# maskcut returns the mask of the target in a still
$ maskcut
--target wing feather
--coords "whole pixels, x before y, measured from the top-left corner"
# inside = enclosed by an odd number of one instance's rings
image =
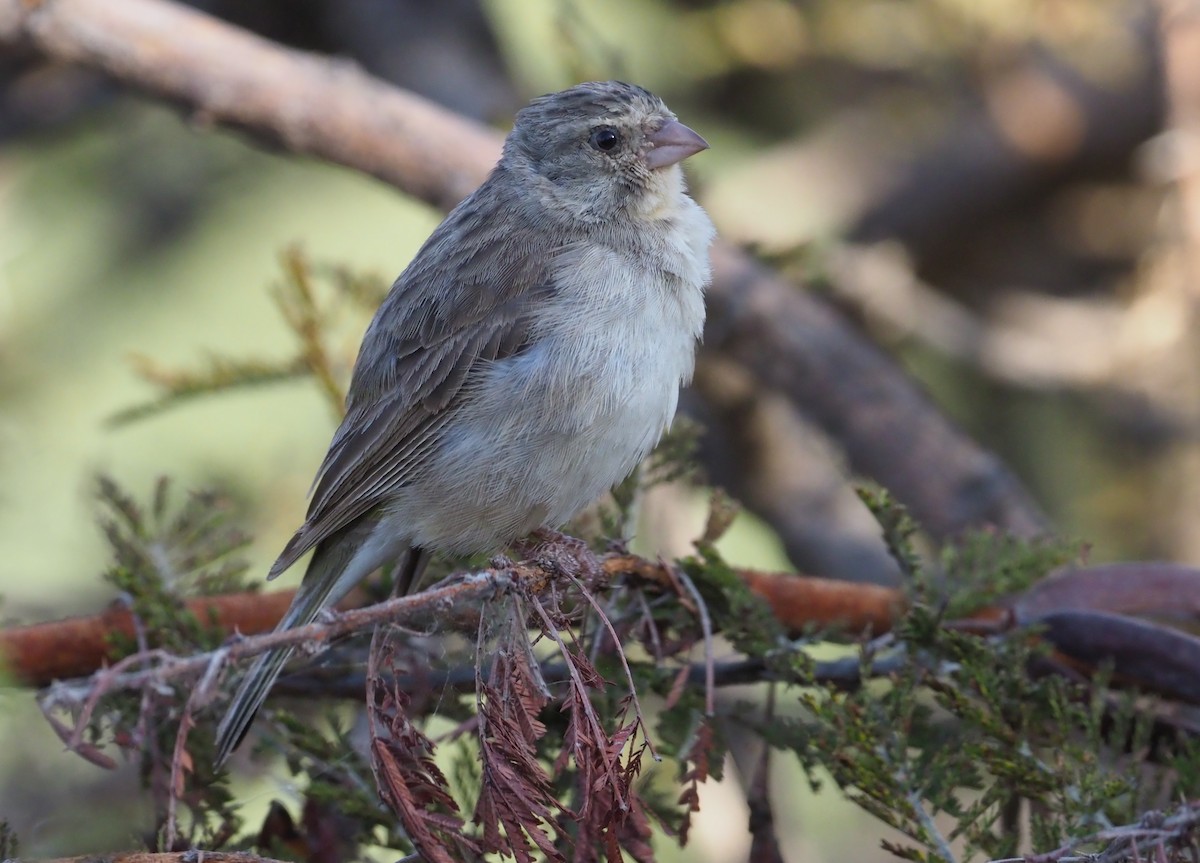
[[[487,182],[449,215],[394,284],[365,334],[347,398],[347,413],[318,472],[307,517],[271,569],[270,578],[281,573],[315,545],[382,503],[421,470],[439,435],[470,396],[469,380],[485,363],[518,353],[530,340],[532,310],[554,290],[548,279],[554,250],[546,239],[551,233],[522,220],[519,202],[505,199],[500,168]]]

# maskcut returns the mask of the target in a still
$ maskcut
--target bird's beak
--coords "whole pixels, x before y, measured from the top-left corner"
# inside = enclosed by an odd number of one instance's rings
[[[643,158],[647,166],[652,169],[658,169],[673,165],[709,147],[708,143],[692,129],[675,120],[671,120],[657,130],[646,135]]]

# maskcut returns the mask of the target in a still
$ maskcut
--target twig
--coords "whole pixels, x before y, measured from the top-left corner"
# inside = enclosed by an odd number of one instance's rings
[[[1124,863],[1138,859],[1143,852],[1147,852],[1164,843],[1180,844],[1188,840],[1195,829],[1200,826],[1200,801],[1186,801],[1170,815],[1164,815],[1160,812],[1150,812],[1143,816],[1139,823],[1104,829],[1088,835],[1070,840],[1054,850],[1025,857],[997,859],[990,863],[1072,863],[1077,860],[1092,863]],[[1107,842],[1109,847],[1097,854],[1069,856],[1077,847]]]
[[[908,661],[903,651],[897,651],[872,661],[865,679],[858,657],[816,662],[812,669],[811,680],[815,683],[845,689],[856,689],[866,680],[895,674]],[[321,675],[319,670],[284,676],[276,685],[276,691],[297,695],[314,695],[361,700],[366,678],[360,674],[345,674],[333,679]],[[712,668],[714,686],[721,687],[781,681],[780,674],[770,667],[769,659],[756,657],[713,663]],[[475,668],[473,664],[436,671],[430,670],[414,675],[401,675],[395,681],[397,688],[406,691],[414,691],[425,685],[435,688],[447,687],[457,690],[467,690],[475,685]],[[706,662],[696,662],[681,668],[685,685],[704,686],[708,682],[710,665]],[[560,679],[568,674],[565,664],[543,661],[539,666],[545,679]],[[485,675],[491,667],[485,663],[480,670]]]
[[[715,717],[715,679],[713,633],[713,628],[706,604],[691,578],[681,568],[677,573],[678,577],[694,601],[700,621],[704,640],[705,662],[706,716],[710,718]]]
[[[286,322],[300,341],[304,360],[330,405],[335,417],[340,420],[345,411],[345,394],[334,373],[323,341],[321,316],[313,289],[309,265],[297,247],[290,247],[281,258],[288,279],[276,295],[276,302]]]
[[[110,668],[102,670],[96,673],[84,690],[85,695],[76,702],[82,704],[75,730],[67,745],[72,750],[77,749],[81,742],[85,730],[97,705],[104,694],[117,689],[134,688],[121,685],[128,677],[145,678],[148,683],[154,676],[152,670],[129,674],[124,669],[131,666],[152,663],[167,665],[177,662],[179,658],[168,652],[158,649],[151,650],[130,655]],[[42,708],[45,712],[53,703],[52,695],[48,692],[42,703]]]
[[[11,674],[26,685],[47,686],[58,680],[82,677],[115,660],[112,635],[136,637],[136,623],[127,607],[114,607],[100,614],[0,630],[0,657]],[[900,591],[867,584],[855,584],[788,573],[740,569],[735,572],[751,589],[766,600],[786,630],[799,631],[816,626],[825,628],[841,626],[851,633],[885,631],[904,608]],[[250,592],[189,599],[185,607],[199,620],[210,621],[225,631],[251,635],[272,630],[291,602],[294,590],[268,593]],[[609,580],[630,576],[672,589],[671,569],[666,564],[619,552],[600,557],[601,568]],[[339,608],[361,606],[367,598],[363,591],[355,591]]]
[[[649,737],[644,734],[646,725],[632,672],[629,666],[626,654],[619,638],[609,618],[601,608],[592,594],[579,579],[572,575],[568,574],[569,579],[576,585],[582,595],[595,611],[600,621],[605,627],[613,642],[615,650],[621,662],[627,681],[637,720],[643,731],[643,735],[652,758],[656,761],[661,761]]]
[[[160,650],[136,654],[81,681],[57,683],[50,687],[40,699],[44,712],[58,706],[84,704],[80,722],[85,725],[101,695],[115,690],[139,689],[148,685],[165,685],[168,681],[197,674],[212,667],[214,660],[241,660],[281,647],[322,644],[346,634],[366,630],[383,623],[408,623],[442,617],[465,606],[473,605],[514,583],[515,578],[526,577],[531,567],[516,566],[507,571],[483,570],[469,574],[449,584],[414,595],[388,600],[368,607],[331,614],[311,624],[282,631],[241,638],[216,650],[185,657],[177,657]],[[136,672],[124,671],[128,666],[154,662],[152,667]]]
[[[227,647],[211,652],[211,658],[201,680],[193,687],[181,714],[172,756],[168,790],[165,847],[174,847],[177,833],[177,815],[178,801],[182,796],[185,783],[184,764],[188,734],[195,724],[193,714],[207,702],[224,666],[229,651]]]
[[[919,793],[915,789],[909,791],[906,796],[914,814],[923,828],[928,838],[934,842],[940,855],[946,863],[956,863],[957,858],[943,835],[924,806]],[[912,788],[912,781],[905,775],[899,779],[901,787]]]

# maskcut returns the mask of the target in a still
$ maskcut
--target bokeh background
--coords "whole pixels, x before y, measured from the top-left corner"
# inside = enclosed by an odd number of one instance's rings
[[[654,89],[714,146],[689,164],[694,190],[726,239],[752,248],[840,309],[929,389],[938,405],[1017,472],[1062,533],[1089,545],[1092,559],[1157,558],[1200,563],[1199,345],[1195,326],[1200,39],[1193,3],[1119,0],[542,0],[208,0],[193,5],[292,46],[352,59],[374,74],[501,128],[529,97],[586,79],[620,77]],[[103,471],[141,495],[164,473],[183,487],[217,486],[230,493],[255,540],[247,554],[262,572],[297,522],[335,420],[312,382],[285,383],[195,402],[135,423],[113,427],[110,417],[156,393],[137,373],[139,356],[166,370],[203,365],[211,355],[281,359],[295,350],[271,297],[285,248],[391,280],[441,217],[381,184],[343,169],[265,151],[87,72],[15,52],[0,53],[0,581],[8,623],[96,610],[113,598],[97,577],[107,560],[93,501],[94,476]],[[107,777],[63,752],[25,691],[0,694],[0,813],[12,821],[31,856],[91,852],[125,846],[149,818],[130,771]],[[737,564],[814,571],[799,535],[778,535],[781,504],[870,540],[871,526],[851,493],[837,449],[795,409],[764,396],[744,419],[792,455],[784,476],[765,465],[757,475],[710,444],[703,453],[709,476],[740,493],[766,519],[746,515],[724,549]],[[887,859],[877,844],[885,830],[829,793],[813,798],[790,766],[776,765],[790,860]],[[711,787],[687,860],[745,859],[745,803],[734,769],[728,781]],[[685,550],[703,512],[695,493],[667,488],[647,503],[642,548],[666,554]],[[814,574],[886,580],[886,567],[844,565]],[[341,364],[350,365],[365,318],[346,321]],[[289,790],[264,786],[252,791],[263,803]]]

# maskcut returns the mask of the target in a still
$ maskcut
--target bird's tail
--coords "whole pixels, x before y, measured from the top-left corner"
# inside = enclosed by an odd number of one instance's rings
[[[336,603],[359,581],[378,565],[379,561],[363,561],[355,559],[376,524],[368,522],[355,525],[323,541],[317,548],[289,609],[276,627],[277,632],[311,623],[324,609]],[[258,657],[244,677],[230,703],[216,733],[216,766],[221,766],[241,742],[270,690],[294,650],[289,647],[270,651]],[[402,568],[407,569],[424,556],[418,549],[409,550]]]

